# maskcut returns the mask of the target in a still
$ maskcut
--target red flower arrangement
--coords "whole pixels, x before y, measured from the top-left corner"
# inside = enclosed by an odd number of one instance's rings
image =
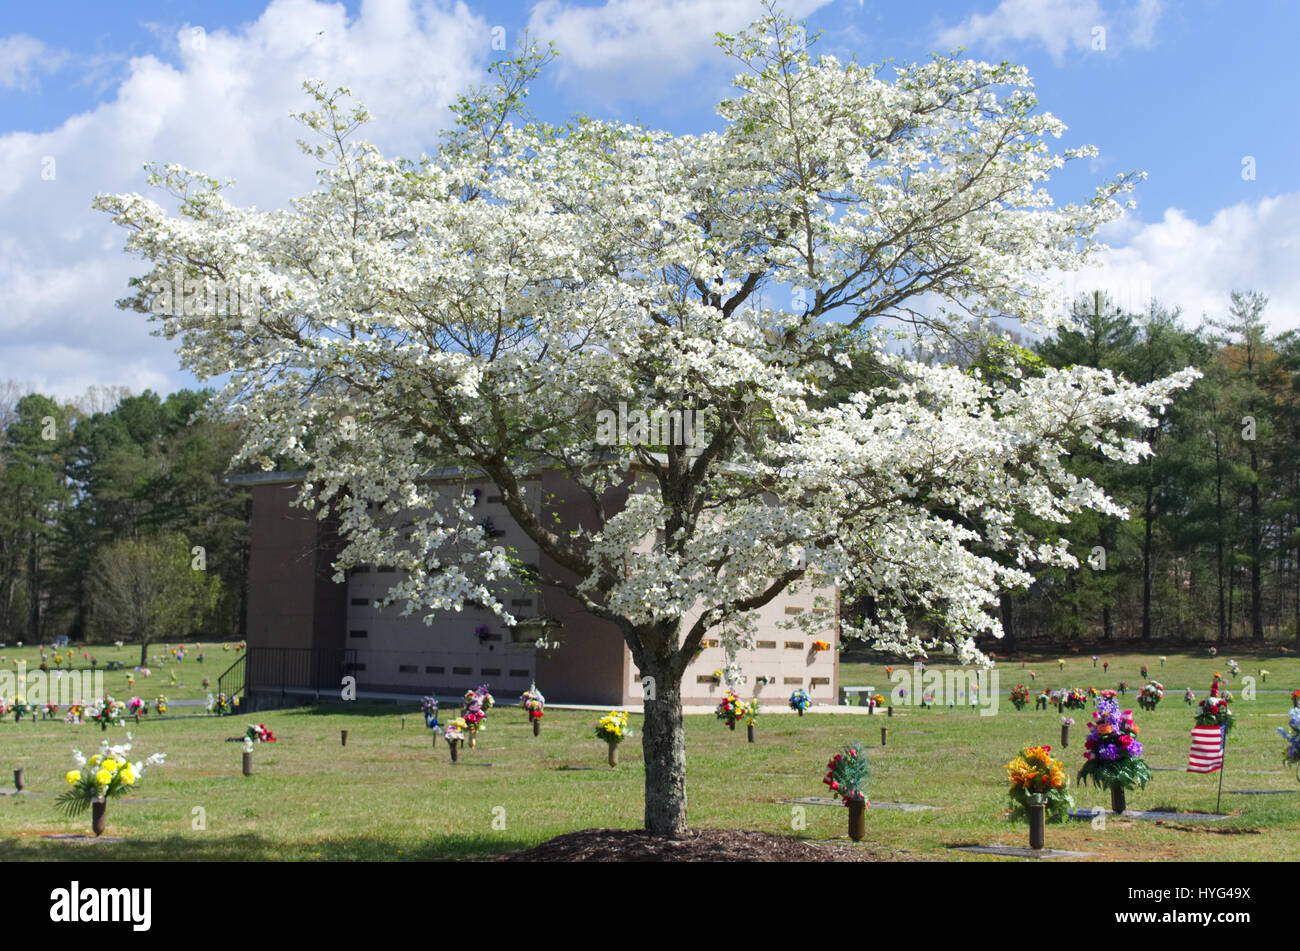
[[[827,764],[828,771],[823,781],[837,797],[841,798],[846,806],[853,802],[869,803],[865,792],[870,773],[866,752],[861,743],[855,743],[834,756]]]
[[[276,738],[272,732],[262,724],[249,725],[246,732],[246,738],[254,742],[275,742]]]

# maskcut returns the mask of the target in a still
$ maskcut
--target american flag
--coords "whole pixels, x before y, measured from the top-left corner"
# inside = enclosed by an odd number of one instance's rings
[[[1222,726],[1194,726],[1191,732],[1191,749],[1187,771],[1199,773],[1210,773],[1222,769],[1224,755],[1224,735]]]

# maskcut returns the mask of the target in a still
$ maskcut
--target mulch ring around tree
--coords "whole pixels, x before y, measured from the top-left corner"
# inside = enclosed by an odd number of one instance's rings
[[[496,861],[525,862],[551,861],[692,862],[756,861],[765,862],[824,862],[888,860],[890,853],[878,853],[866,846],[830,841],[809,841],[758,831],[734,830],[690,830],[677,839],[649,835],[643,830],[613,829],[590,829],[562,835],[529,849],[494,857]]]

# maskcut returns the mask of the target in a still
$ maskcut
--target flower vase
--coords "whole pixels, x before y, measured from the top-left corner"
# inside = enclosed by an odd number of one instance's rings
[[[1045,825],[1046,805],[1041,796],[1031,795],[1029,803],[1027,804],[1029,820],[1029,847],[1034,850],[1040,850],[1044,848],[1045,840]]]
[[[469,730],[468,747],[470,749],[476,749],[476,736],[477,730]]]
[[[141,714],[138,710],[134,716],[137,726],[141,721]]]
[[[755,737],[754,728],[753,724],[747,724],[747,738],[749,743],[755,743]]]
[[[732,720],[728,722],[728,726],[731,731],[735,731],[735,722],[736,721]]]
[[[540,718],[532,718],[532,730],[534,736],[539,736],[540,730]]]
[[[243,776],[247,777],[252,775],[252,752],[244,752],[242,755],[242,772]]]
[[[92,830],[96,836],[102,835],[106,827],[106,801],[103,799],[96,799],[92,801]]]
[[[452,740],[449,745],[451,761],[454,763],[458,762],[458,741]]]
[[[13,770],[14,784],[16,791],[21,792],[24,790],[25,771],[24,768],[17,768]]]
[[[609,766],[614,767],[618,765],[618,744],[614,742],[608,742],[608,760]]]
[[[849,816],[848,821],[848,834],[852,841],[860,841],[865,835],[865,812],[866,802],[861,800],[847,802]]]
[[[1113,785],[1110,790],[1111,794],[1112,812],[1116,815],[1120,815],[1124,813],[1126,809],[1126,796],[1125,787],[1118,785]]]
[[[1069,740],[1069,724],[1061,724],[1061,744],[1063,748],[1068,748]]]
[[[797,711],[798,716],[801,717],[804,715],[804,710],[801,706]]]

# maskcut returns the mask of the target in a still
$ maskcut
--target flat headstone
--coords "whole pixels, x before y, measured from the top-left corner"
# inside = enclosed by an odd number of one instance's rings
[[[882,801],[872,801],[869,808],[876,809],[896,810],[907,812],[918,812],[935,810],[938,808],[933,805]]]
[[[951,847],[957,850],[986,854],[1042,859],[1084,857],[1095,855],[1098,853],[1050,849],[1033,849],[1022,846],[977,846],[959,846]]]
[[[489,762],[473,762],[457,761],[453,763],[453,765],[462,766],[469,766],[490,767],[496,764]]]
[[[869,809],[876,809],[895,810],[907,812],[918,812],[937,809],[934,805],[878,801],[870,801]],[[780,801],[787,804],[822,805],[843,807],[842,801],[832,797],[803,797],[783,800]]]
[[[58,834],[43,834],[41,838],[77,843],[110,842],[120,842],[125,841],[123,838],[110,836],[98,836],[82,834],[66,833]]]
[[[907,731],[903,731],[905,735],[932,735],[934,731],[914,730]]]
[[[588,766],[577,766],[563,765],[557,768],[560,771],[588,771],[596,769],[596,767]]]
[[[1258,789],[1251,789],[1247,790],[1228,790],[1229,795],[1259,795],[1282,794],[1294,794],[1300,791],[1296,789],[1279,790],[1275,789],[1270,790]]]
[[[1126,810],[1121,817],[1128,818],[1151,820],[1178,821],[1215,821],[1230,817],[1226,814],[1216,814],[1193,812],[1180,812],[1137,810]],[[1071,818],[1090,820],[1098,815],[1113,815],[1112,811],[1104,808],[1085,808],[1068,812]]]

